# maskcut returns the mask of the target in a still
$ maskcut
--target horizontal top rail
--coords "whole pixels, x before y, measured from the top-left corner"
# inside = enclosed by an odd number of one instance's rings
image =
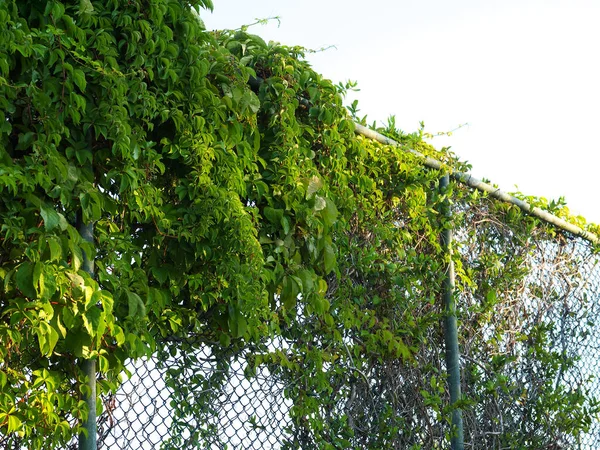
[[[534,216],[565,231],[569,232],[582,238],[594,244],[600,244],[600,238],[594,233],[584,230],[580,227],[570,223],[540,208],[534,206],[474,177],[468,173],[457,171],[452,171],[449,175],[454,179],[470,187],[486,193],[492,197],[505,202],[515,205],[525,212]],[[396,141],[381,134],[354,121],[355,129],[355,133],[376,141],[382,144],[396,146],[407,152],[420,158],[425,166],[433,169],[444,170],[444,164],[440,161],[425,155],[413,149],[407,148]],[[250,77],[248,84],[254,91],[258,91],[260,84],[265,81],[260,77]],[[310,106],[310,102],[306,99],[301,97],[299,99],[300,103],[306,106]]]
[[[507,193],[464,172],[455,171],[450,173],[450,176],[456,180],[470,187],[486,193],[492,197],[505,202],[510,203],[518,207],[525,212],[541,219],[546,222],[596,244],[600,243],[598,236],[564,220],[546,211],[532,205]],[[434,169],[443,169],[443,163],[433,158],[428,157],[413,149],[407,148],[396,141],[385,136],[360,124],[355,123],[355,133],[376,141],[380,143],[399,147],[403,150],[422,159],[425,166]]]

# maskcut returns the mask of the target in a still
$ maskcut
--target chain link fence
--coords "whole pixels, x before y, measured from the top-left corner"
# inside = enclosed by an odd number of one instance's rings
[[[520,448],[526,442],[526,448],[573,449],[600,449],[600,425],[597,414],[594,422],[588,424],[583,412],[597,410],[596,398],[600,397],[598,370],[600,331],[595,319],[600,311],[600,259],[588,241],[560,232],[548,225],[535,227],[525,242],[499,217],[494,217],[487,208],[472,208],[459,235],[462,259],[466,268],[476,273],[475,286],[467,287],[461,292],[460,301],[463,312],[460,333],[463,370],[463,386],[466,397],[473,401],[473,405],[465,410],[465,435],[469,437],[472,448],[501,448],[507,436],[521,436]],[[476,271],[481,257],[491,257],[481,249],[482,238],[495,243],[496,270]],[[569,398],[570,409],[547,411],[552,398]],[[515,270],[514,282],[506,284],[504,270]],[[590,426],[585,433],[570,432],[575,424]],[[504,389],[490,391],[486,386],[497,385],[500,378]],[[548,425],[553,421],[562,425],[560,430]],[[550,358],[559,358],[560,364],[550,362]],[[493,315],[493,320],[481,320],[486,316]],[[538,342],[545,342],[543,349]]]
[[[509,222],[507,215],[491,208],[493,200],[485,198],[457,212],[464,218],[456,231],[459,321],[465,448],[482,449],[523,448],[564,449],[600,449],[600,423],[598,419],[600,332],[595,320],[600,310],[600,258],[587,241],[538,224],[524,240]],[[131,376],[116,393],[104,399],[104,412],[99,421],[99,448],[122,449],[283,449],[316,448],[314,433],[331,434],[330,448],[447,448],[450,428],[440,404],[447,404],[442,326],[432,322],[427,335],[428,344],[411,365],[399,360],[375,361],[360,365],[348,351],[347,357],[325,365],[330,389],[313,394],[318,418],[323,424],[320,430],[306,424],[311,419],[295,413],[295,384],[302,381],[295,370],[256,359],[256,355],[285,354],[291,359],[299,355],[295,340],[288,335],[232,355],[207,345],[199,348],[184,342],[166,342],[154,359],[130,363]],[[572,408],[552,409],[552,402],[567,399]],[[440,319],[439,304],[424,303],[424,309],[438,309],[436,318]],[[482,258],[496,258],[494,264],[482,264]],[[515,272],[507,283],[506,271]],[[597,418],[590,422],[586,412]],[[344,436],[336,441],[333,435]]]
[[[245,374],[241,355],[227,367],[212,355],[208,347],[186,356],[186,365],[192,359],[196,363],[183,369],[180,358],[167,356],[131,364],[132,376],[117,393],[105,399],[105,417],[109,417],[102,439],[104,448],[137,449],[176,448],[207,448],[222,449],[229,448],[262,449],[280,448],[280,442],[285,438],[290,421],[288,413],[292,403],[284,397],[284,387],[264,369],[250,378]],[[181,409],[180,397],[182,388],[188,404],[191,396],[195,402],[202,404],[203,415],[189,414]],[[192,392],[186,391],[185,386],[190,380],[203,385],[203,390]]]

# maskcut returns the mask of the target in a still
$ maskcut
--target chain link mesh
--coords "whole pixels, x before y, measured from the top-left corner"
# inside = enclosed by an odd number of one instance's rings
[[[600,267],[598,255],[588,241],[560,232],[547,225],[535,227],[524,241],[505,221],[505,217],[491,215],[488,206],[469,209],[464,228],[458,231],[461,256],[465,269],[477,274],[474,286],[465,286],[460,295],[461,315],[461,353],[463,369],[463,393],[475,403],[464,409],[465,423],[465,443],[470,442],[472,448],[500,449],[506,436],[519,434],[528,448],[575,449],[600,449],[600,425],[597,414],[595,422],[587,423],[582,414],[583,410],[597,411],[596,398],[600,397],[600,384],[597,377],[600,331],[595,320],[600,310]],[[482,257],[487,257],[481,242],[494,242],[497,270],[477,271]],[[572,410],[568,406],[559,411],[546,410],[552,396],[572,399]],[[485,387],[503,377],[506,389],[489,391]],[[569,427],[577,423],[589,426],[588,432],[570,434]],[[482,308],[486,292],[493,292],[493,309]],[[504,270],[523,271],[514,275],[515,283],[507,283]],[[562,364],[548,364],[549,355],[558,356]],[[565,426],[560,430],[547,425],[553,420]],[[543,335],[547,338],[545,348],[539,348],[538,342]],[[494,319],[482,318],[487,314],[493,314]]]
[[[596,410],[600,387],[597,375],[600,353],[600,331],[595,321],[600,309],[600,259],[588,242],[539,224],[524,241],[506,222],[505,217],[491,212],[488,199],[462,212],[466,218],[455,234],[461,271],[472,273],[472,284],[458,282],[459,325],[466,448],[495,449],[507,448],[600,449],[600,423],[596,417],[584,433],[569,433],[569,425],[585,420],[581,409]],[[293,373],[267,365],[258,366],[255,373],[249,361],[258,350],[250,348],[239,354],[218,354],[207,345],[199,349],[180,342],[169,342],[154,359],[130,363],[131,376],[114,395],[104,399],[105,411],[100,420],[100,448],[141,449],[276,449],[309,448],[313,441],[309,429],[304,429],[293,415]],[[351,448],[378,448],[370,440],[384,422],[396,424],[396,435],[402,434],[399,428],[419,430],[409,439],[383,436],[388,448],[439,448],[447,444],[448,428],[419,394],[429,382],[432,373],[444,374],[442,331],[432,328],[429,337],[431,344],[416,365],[408,367],[399,360],[371,365],[367,373],[352,373],[351,358],[338,364],[348,364],[348,375],[331,379],[333,402],[324,402],[323,420],[334,422],[344,418],[344,426],[352,428]],[[556,392],[573,399],[573,409],[541,411],[539,398],[548,400]],[[498,259],[496,270],[480,270],[481,258],[489,257],[489,245]],[[263,349],[286,351],[292,343],[281,339],[267,343]],[[559,354],[567,364],[548,367],[544,357]],[[537,337],[541,332],[551,345],[536,349]],[[514,282],[506,282],[505,270],[515,271]],[[559,414],[563,429],[552,430],[548,424],[556,423]],[[394,426],[387,426],[385,433],[393,432]]]
[[[314,393],[304,404],[313,404],[314,416],[308,418],[297,411],[297,396],[306,380],[298,370],[314,370],[300,354],[307,345],[324,346],[324,336],[307,336],[301,328],[233,353],[218,346],[175,340],[161,342],[152,359],[132,361],[118,391],[102,399],[103,411],[98,420],[98,448],[131,450],[212,449],[321,449],[319,442],[330,440],[330,448],[447,449],[449,440],[448,409],[437,408],[448,403],[445,381],[444,342],[438,278],[431,269],[406,266],[408,273],[424,276],[401,287],[410,292],[410,316],[423,318],[426,325],[421,347],[410,365],[403,358],[382,360],[350,354],[349,346],[320,369],[327,377],[328,388]],[[484,196],[455,204],[455,260],[457,267],[457,293],[465,449],[499,449],[517,448],[593,450],[600,448],[600,328],[595,318],[600,317],[600,252],[589,242],[519,214],[511,219],[511,208]],[[0,449],[24,449],[23,443],[17,434],[0,436]],[[271,354],[301,361],[296,369],[256,358]],[[400,323],[405,319],[404,311],[389,310],[390,317]],[[344,275],[356,283],[365,283],[363,275],[349,272]],[[340,280],[330,278],[328,295],[333,296]],[[312,319],[298,314],[299,325]],[[65,448],[76,450],[76,438]],[[409,264],[398,255],[398,264]],[[405,218],[397,219],[400,229]]]
[[[286,428],[290,422],[288,413],[292,403],[283,396],[284,386],[263,367],[250,377],[245,370],[245,358],[244,354],[213,356],[210,347],[192,350],[180,343],[171,343],[171,349],[179,348],[174,357],[165,352],[150,360],[132,362],[130,366],[132,376],[124,382],[119,391],[105,399],[105,419],[101,432],[102,448],[137,449],[182,448],[199,448],[222,449],[230,448],[259,449],[280,448],[279,444],[286,435]],[[193,392],[185,388],[190,381],[196,386],[202,386],[202,390]],[[186,412],[185,407],[191,402],[195,406]],[[183,356],[181,349],[191,352]]]

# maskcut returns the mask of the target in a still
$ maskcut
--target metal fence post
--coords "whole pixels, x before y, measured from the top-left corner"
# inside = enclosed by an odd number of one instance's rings
[[[444,227],[441,233],[441,239],[445,254],[449,255],[449,259],[446,276],[443,287],[444,317],[445,358],[447,367],[450,398],[450,403],[453,407],[451,420],[452,428],[451,450],[464,450],[464,441],[462,411],[456,404],[461,399],[460,370],[456,308],[454,292],[455,286],[455,271],[452,256],[452,230],[448,227]],[[445,174],[441,179],[439,185],[441,194],[446,193],[449,182],[449,175]],[[442,206],[442,213],[447,218],[451,217],[449,201],[445,199]]]
[[[96,365],[95,360],[87,359],[82,362],[82,368],[88,379],[88,395],[85,396],[84,399],[88,407],[88,416],[83,426],[87,433],[80,433],[79,438],[79,450],[97,450],[97,444],[96,406]],[[80,223],[79,231],[82,238],[87,242],[93,243],[93,225]],[[82,268],[93,277],[94,275],[94,261],[83,252],[83,261]]]

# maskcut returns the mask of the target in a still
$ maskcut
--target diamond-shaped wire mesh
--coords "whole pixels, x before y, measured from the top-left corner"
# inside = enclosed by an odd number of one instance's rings
[[[288,411],[292,404],[283,397],[283,386],[263,368],[250,377],[244,373],[245,364],[243,355],[229,357],[226,364],[219,364],[218,358],[212,356],[209,348],[205,347],[183,357],[180,352],[174,357],[170,356],[132,363],[129,368],[133,376],[124,383],[117,393],[105,399],[107,421],[101,441],[102,448],[137,449],[160,449],[191,448],[222,449],[229,448],[262,449],[279,448],[278,444],[286,432],[285,427],[289,424]],[[185,386],[189,381],[202,390],[194,392],[188,391]],[[178,421],[173,421],[176,414]]]
[[[580,238],[560,233],[546,225],[533,229],[525,240],[499,217],[493,217],[484,205],[477,208],[470,207],[464,227],[456,232],[464,270],[478,272],[482,258],[489,256],[481,242],[492,242],[493,253],[497,258],[497,271],[480,271],[474,279],[476,287],[464,287],[459,298],[463,394],[475,404],[464,408],[465,445],[469,444],[474,448],[502,448],[513,436],[515,440],[507,448],[556,448],[593,449],[600,448],[600,424],[597,413],[586,432],[569,432],[569,426],[586,424],[583,412],[597,410],[596,399],[600,398],[600,387],[597,368],[599,355],[600,329],[595,319],[600,311],[600,262],[590,243]],[[494,308],[485,312],[481,306],[486,302],[485,293],[493,290]],[[523,271],[514,277],[515,283],[504,283],[504,270]],[[497,386],[501,378],[504,389],[486,390],[486,386]],[[554,400],[561,402],[559,410],[551,408]],[[519,261],[517,267],[508,263]],[[561,429],[552,425],[561,423]]]
[[[581,409],[595,409],[595,398],[600,397],[598,374],[600,351],[600,329],[595,323],[600,311],[600,266],[598,254],[582,239],[558,233],[547,226],[538,226],[525,241],[490,207],[489,198],[476,205],[463,206],[466,219],[454,235],[463,270],[472,270],[475,286],[459,285],[458,301],[463,394],[468,401],[463,409],[466,448],[499,449],[512,442],[520,448],[549,448],[600,449],[600,423],[596,417],[584,433],[553,430],[551,426],[562,413],[564,422],[582,420]],[[237,354],[218,354],[208,346],[198,348],[171,342],[154,359],[130,363],[131,376],[115,394],[105,399],[105,412],[100,419],[100,448],[121,449],[275,449],[308,448],[317,444],[312,430],[301,425],[293,418],[295,374],[265,364],[249,368],[253,348]],[[331,378],[331,389],[338,397],[313,399],[323,404],[321,418],[351,430],[348,440],[354,448],[370,448],[386,441],[391,448],[405,448],[408,443],[419,443],[420,448],[435,448],[447,441],[448,427],[419,395],[430,380],[431,373],[445,373],[442,329],[431,329],[430,348],[420,352],[415,368],[398,361],[381,362],[369,367],[368,377],[338,376]],[[576,402],[583,394],[588,399],[562,411],[540,411],[536,401],[554,395],[564,399],[571,395]],[[495,273],[483,271],[479,264],[490,252],[499,258]],[[281,338],[264,345],[271,350],[290,351],[295,343]],[[493,290],[496,304],[492,311],[482,312],[485,291]],[[548,369],[543,355],[560,355],[567,363]],[[502,270],[518,270],[513,282],[504,283]],[[536,333],[544,333],[546,348],[536,348]],[[392,433],[397,436],[373,436],[378,433]],[[338,363],[352,371],[348,361]],[[382,427],[381,421],[394,425]]]

